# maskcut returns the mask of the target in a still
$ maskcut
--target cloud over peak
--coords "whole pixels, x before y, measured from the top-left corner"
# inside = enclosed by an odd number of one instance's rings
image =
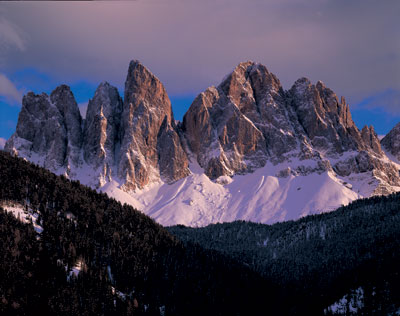
[[[22,92],[18,90],[14,83],[9,80],[6,75],[0,73],[0,96],[4,97],[13,105],[20,105],[22,100]]]

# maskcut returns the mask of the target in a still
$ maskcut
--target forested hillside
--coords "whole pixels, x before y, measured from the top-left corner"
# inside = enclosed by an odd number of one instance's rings
[[[203,228],[190,228],[182,226],[168,227],[169,231],[185,242],[196,242],[205,248],[219,251],[245,264],[261,275],[268,279],[287,294],[287,304],[294,307],[293,312],[298,311],[319,314],[326,308],[347,294],[361,287],[363,292],[361,304],[363,308],[353,312],[359,315],[392,315],[400,309],[400,194],[393,194],[385,197],[375,197],[356,201],[331,213],[309,216],[297,221],[279,223],[272,226],[240,221],[229,223],[210,225]]]
[[[201,247],[189,244],[185,246],[154,221],[127,205],[123,205],[76,182],[53,174],[44,169],[0,151],[0,202],[5,203],[14,203],[39,214],[37,221],[43,229],[39,235],[30,223],[24,224],[0,207],[0,314],[25,315],[34,313],[57,315],[125,315],[142,314],[165,315],[245,315],[258,309],[261,303],[267,303],[269,312],[279,305],[278,293],[253,271],[214,251],[205,251]]]
[[[23,222],[0,207],[0,314],[21,315],[37,313],[56,315],[273,315],[323,315],[326,308],[350,293],[361,305],[353,314],[368,315],[394,315],[400,309],[400,194],[360,200],[330,213],[306,217],[300,220],[281,223],[270,226],[246,222],[239,222],[211,225],[205,228],[169,227],[168,231],[140,212],[80,184],[55,175],[44,169],[0,151],[0,205],[19,207],[36,216],[36,226]]]

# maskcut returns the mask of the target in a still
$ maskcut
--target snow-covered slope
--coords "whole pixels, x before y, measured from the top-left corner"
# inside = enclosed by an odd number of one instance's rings
[[[203,169],[193,162],[190,166],[191,175],[172,184],[154,183],[139,191],[129,194],[119,189],[116,181],[107,184],[100,189],[123,203],[131,204],[164,225],[184,224],[190,226],[203,226],[211,223],[233,221],[239,219],[267,223],[295,219],[310,214],[329,211],[346,204],[360,197],[360,195],[348,188],[346,183],[339,179],[331,172],[326,172],[321,174],[313,173],[306,176],[298,176],[290,175],[286,177],[277,176],[278,171],[288,167],[282,164],[275,166],[268,164],[252,173],[244,175],[237,175],[231,178],[226,176],[213,181],[205,175]]]

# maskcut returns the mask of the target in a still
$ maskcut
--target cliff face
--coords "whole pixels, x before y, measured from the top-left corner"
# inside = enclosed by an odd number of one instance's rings
[[[118,161],[119,149],[121,141],[121,125],[122,101],[117,89],[106,82],[102,82],[98,87],[92,100],[89,101],[83,131],[83,140],[82,152],[84,161],[98,170],[99,174],[99,180],[101,185],[111,180],[115,173],[114,167]]]
[[[137,61],[132,61],[129,66],[128,74],[125,84],[124,106],[123,104],[121,136],[122,138],[118,173],[121,179],[124,179],[124,186],[126,190],[134,189],[137,187],[142,188],[151,181],[156,180],[162,175],[169,175],[171,171],[165,168],[169,168],[161,158],[161,166],[159,163],[159,157],[164,157],[165,145],[158,142],[158,136],[162,128],[164,132],[167,128],[171,137],[175,141],[168,141],[168,146],[177,146],[168,152],[171,156],[167,158],[175,162],[182,167],[175,169],[176,174],[165,177],[165,180],[172,181],[188,175],[188,160],[181,146],[178,135],[172,126],[173,118],[172,110],[170,101],[162,83],[141,64]]]
[[[400,123],[398,123],[381,141],[381,143],[385,150],[393,156],[398,161],[400,161]]]
[[[31,92],[24,96],[16,130],[5,146],[5,150],[12,152],[33,160],[41,160],[44,167],[54,171],[60,168],[70,168],[71,164],[77,165],[79,162],[79,151],[82,141],[81,118],[77,104],[69,87],[62,85],[53,91],[50,96],[44,93],[40,95],[36,95]]]

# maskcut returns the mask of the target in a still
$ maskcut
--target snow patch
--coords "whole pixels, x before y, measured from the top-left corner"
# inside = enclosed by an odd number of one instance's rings
[[[42,233],[43,229],[42,226],[37,223],[37,221],[39,214],[31,209],[26,210],[22,205],[15,203],[10,203],[2,202],[4,203],[0,203],[0,206],[8,212],[12,214],[23,223],[28,223],[32,222],[33,226],[35,230],[38,234]]]
[[[78,276],[81,271],[85,268],[85,264],[82,259],[78,260],[77,261],[74,266],[73,266],[71,271],[70,274],[70,275],[74,274],[72,275]]]
[[[353,315],[351,314],[357,315],[359,309],[364,308],[364,291],[360,286],[359,288],[344,296],[339,300],[324,310],[324,314],[327,314],[329,312],[339,315]]]

